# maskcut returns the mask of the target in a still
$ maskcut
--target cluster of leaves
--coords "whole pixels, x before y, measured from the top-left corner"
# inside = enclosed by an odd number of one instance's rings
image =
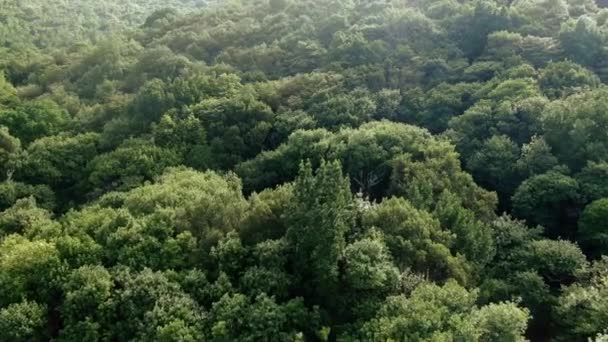
[[[38,207],[34,198],[20,200],[0,214],[0,306],[0,322],[7,340],[54,339],[69,341],[85,339],[154,340],[242,340],[347,339],[414,336],[449,336],[482,342],[493,337],[521,340],[530,312],[511,302],[477,306],[477,291],[465,289],[481,266],[466,246],[494,243],[490,240],[476,241],[479,231],[456,233],[440,222],[445,212],[467,212],[455,201],[434,212],[419,209],[400,196],[375,204],[353,196],[348,179],[342,173],[339,161],[323,162],[315,174],[310,164],[303,164],[296,181],[244,198],[238,176],[173,167],[153,183],[125,192],[110,192],[79,210],[73,210],[56,220],[50,211]]]
[[[85,5],[66,0],[50,5],[41,0],[8,1],[0,16],[0,200],[0,341],[61,340],[230,341],[359,340],[465,341],[581,340],[605,338],[608,306],[608,134],[608,10],[590,0],[441,0],[404,2],[399,0],[99,1]]]
[[[144,25],[149,25],[158,20],[168,20],[188,11],[203,7],[207,2],[203,0],[139,0],[127,1],[111,0],[83,2],[76,0],[60,0],[51,3],[37,0],[3,0],[0,16],[0,68],[5,68],[15,78],[25,77],[35,68],[34,64],[45,64],[54,60],[60,64],[68,63],[65,59],[68,50],[86,50],[92,44],[96,44],[109,34],[120,33]]]

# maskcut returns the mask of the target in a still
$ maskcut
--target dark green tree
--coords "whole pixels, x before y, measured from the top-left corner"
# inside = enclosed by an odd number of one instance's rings
[[[578,230],[577,239],[589,255],[593,257],[597,257],[608,254],[608,199],[600,199],[592,203],[585,208],[578,223]]]
[[[576,223],[582,203],[580,188],[575,179],[556,171],[551,171],[547,173],[535,176],[523,182],[516,191],[512,198],[512,202],[514,213],[519,217],[527,220],[530,225],[541,225],[547,229],[546,234],[551,237],[573,238],[576,234]]]
[[[293,252],[293,259],[294,269],[302,283],[302,291],[314,302],[331,308],[339,289],[338,284],[340,272],[340,260],[346,246],[346,236],[353,224],[351,209],[352,200],[348,178],[343,176],[341,167],[339,162],[323,162],[314,175],[310,161],[301,164],[301,170],[294,187],[294,196],[291,207],[286,214],[287,226],[286,236]]]
[[[66,129],[70,118],[68,113],[51,100],[42,100],[24,103],[13,109],[0,109],[0,126],[6,126],[12,135],[21,140],[24,144],[28,144],[39,138],[60,133]]]
[[[21,342],[37,340],[42,340],[48,337],[45,327],[46,323],[46,314],[47,308],[34,302],[27,301],[20,302],[9,305],[0,310],[0,328],[3,332],[0,337],[0,341],[7,342],[12,341]]]

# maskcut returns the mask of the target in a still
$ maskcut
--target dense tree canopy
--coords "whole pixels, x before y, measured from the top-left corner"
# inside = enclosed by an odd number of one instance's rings
[[[0,341],[570,341],[605,340],[608,327],[608,57],[608,2],[587,0],[300,0],[186,0],[82,1],[4,0],[0,6]]]

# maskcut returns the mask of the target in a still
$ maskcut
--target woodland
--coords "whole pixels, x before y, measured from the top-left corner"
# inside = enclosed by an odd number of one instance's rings
[[[342,341],[452,341],[505,342],[536,341],[608,342],[608,0],[0,0],[0,342],[27,341]]]

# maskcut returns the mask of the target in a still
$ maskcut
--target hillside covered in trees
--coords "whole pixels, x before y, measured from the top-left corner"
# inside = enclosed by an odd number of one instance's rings
[[[0,341],[608,341],[608,2],[588,0],[62,0],[0,0]]]

